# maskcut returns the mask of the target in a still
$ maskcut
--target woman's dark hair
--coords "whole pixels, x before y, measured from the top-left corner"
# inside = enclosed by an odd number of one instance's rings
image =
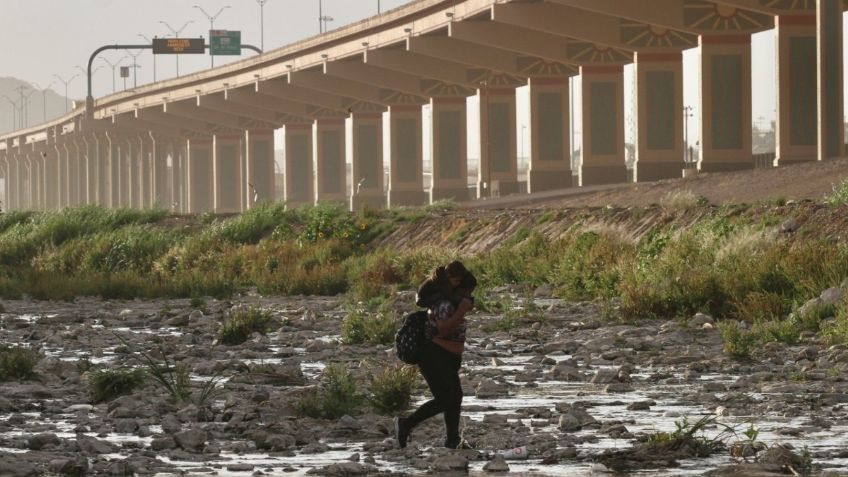
[[[463,264],[459,261],[453,261],[444,268],[448,276],[455,277],[464,277],[470,273]]]

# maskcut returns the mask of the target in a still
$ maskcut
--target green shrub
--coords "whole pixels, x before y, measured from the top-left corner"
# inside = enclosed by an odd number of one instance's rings
[[[758,343],[758,339],[754,333],[741,327],[738,322],[732,321],[725,321],[717,323],[717,328],[721,335],[724,341],[724,351],[730,356],[737,359],[749,359]]]
[[[781,320],[788,311],[789,306],[786,302],[783,296],[777,293],[765,292],[750,292],[741,300],[732,304],[736,308],[735,315],[737,319],[751,323]]]
[[[671,191],[665,194],[660,200],[660,206],[668,212],[684,212],[697,207],[706,205],[709,203],[707,199],[696,195],[688,190],[682,190],[680,191]]]
[[[391,415],[407,409],[410,405],[412,392],[418,382],[418,372],[415,367],[405,366],[386,367],[378,374],[369,376],[369,391],[368,402],[375,411],[382,415]]]
[[[755,323],[752,327],[751,332],[757,339],[759,343],[778,342],[785,343],[791,345],[796,344],[800,339],[800,329],[796,323],[788,319],[786,320],[779,320],[763,321]]]
[[[218,227],[217,234],[228,242],[240,244],[256,244],[265,236],[269,234],[281,225],[293,222],[295,213],[286,211],[284,204],[271,202],[260,202],[247,211],[223,222]]]
[[[129,394],[142,385],[145,379],[145,374],[143,370],[139,369],[108,369],[103,368],[93,370],[87,374],[89,393],[93,402],[97,403],[109,401],[119,396]]]
[[[318,393],[304,398],[295,405],[299,415],[305,415],[311,417],[327,419],[337,419],[345,415],[353,415],[360,406],[362,401],[362,396],[358,393],[355,380],[348,369],[342,364],[335,363],[327,365],[323,372]]]
[[[821,334],[825,341],[830,345],[848,345],[848,305],[843,305],[836,308],[836,313],[833,319],[828,321],[821,326]]]
[[[36,351],[32,349],[19,346],[0,345],[0,382],[12,380],[28,380],[35,376],[34,368],[42,356]]]
[[[365,300],[384,295],[394,287],[402,283],[402,278],[395,267],[396,253],[387,249],[381,249],[362,256],[350,257],[347,262],[346,273],[351,290],[357,298]]]
[[[348,307],[348,314],[343,320],[341,326],[341,333],[342,341],[347,344],[376,344],[388,345],[394,343],[394,337],[399,327],[399,318],[396,312],[392,309],[391,302],[380,303],[377,307],[361,303]]]
[[[617,287],[621,279],[618,265],[634,252],[633,247],[613,235],[593,232],[585,232],[566,242],[564,250],[557,260],[551,275],[551,281],[563,297],[573,300],[585,300],[597,297],[611,297],[618,293]]]
[[[255,307],[240,308],[231,313],[229,318],[219,331],[218,336],[219,341],[225,345],[238,345],[245,342],[254,332],[264,334],[268,332],[271,326],[273,319],[270,311],[265,310]]]
[[[827,197],[827,203],[834,207],[843,205],[848,204],[848,179],[844,179],[840,184],[833,186],[833,191],[831,195]]]

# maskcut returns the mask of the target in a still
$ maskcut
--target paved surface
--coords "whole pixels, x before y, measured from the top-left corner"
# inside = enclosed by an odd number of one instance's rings
[[[659,202],[669,193],[687,191],[706,198],[713,204],[748,203],[781,198],[788,200],[812,199],[820,200],[832,193],[834,187],[848,178],[848,158],[832,161],[797,164],[771,169],[758,169],[750,171],[700,174],[694,177],[635,184],[623,184],[554,190],[536,194],[513,195],[494,199],[469,201],[460,203],[461,208],[497,209],[502,208],[556,208],[611,205],[620,206],[645,206]]]

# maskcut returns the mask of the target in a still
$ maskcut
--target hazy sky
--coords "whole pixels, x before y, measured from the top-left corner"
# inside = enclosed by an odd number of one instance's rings
[[[260,46],[260,8],[256,0],[0,0],[0,76],[11,76],[44,85],[54,82],[53,89],[63,95],[64,86],[53,75],[59,75],[66,79],[80,73],[76,66],[84,67],[91,52],[103,44],[144,42],[139,35],[168,36],[171,32],[160,20],[179,30],[187,21],[195,21],[185,28],[181,36],[208,36],[209,21],[195,5],[199,5],[213,16],[222,7],[229,5],[215,20],[215,29],[242,30],[242,42]],[[273,49],[318,33],[318,0],[265,0],[265,50]],[[768,122],[773,118],[775,106],[773,33],[769,31],[755,36],[753,49],[754,119],[762,117]],[[333,29],[377,13],[378,0],[323,0],[324,14],[334,18],[328,28]],[[696,107],[698,100],[698,57],[695,49],[685,52],[685,103]],[[94,75],[94,96],[103,96],[112,92],[112,69],[102,60],[94,64],[103,66]],[[179,55],[181,74],[208,68],[210,59],[205,55]],[[153,54],[144,51],[139,58],[138,84],[150,82],[153,76]],[[175,76],[175,57],[160,55],[156,59],[156,76],[160,79]],[[71,81],[68,91],[71,98],[84,98],[85,82],[82,75]],[[383,11],[405,4],[408,0],[380,0]],[[113,63],[125,56],[125,51],[101,54]],[[629,116],[632,84],[632,73],[626,79],[628,99],[626,108]],[[692,140],[697,139],[697,122],[690,124]],[[217,66],[237,57],[216,57]],[[124,86],[120,77],[115,82],[119,91]],[[131,64],[131,60],[125,57],[121,64]],[[132,77],[126,84],[132,86]]]

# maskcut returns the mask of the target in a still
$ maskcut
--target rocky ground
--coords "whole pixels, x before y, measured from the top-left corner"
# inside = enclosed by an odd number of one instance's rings
[[[848,348],[825,346],[812,334],[800,346],[769,345],[758,351],[753,362],[739,363],[723,355],[721,339],[709,316],[701,315],[682,320],[622,324],[605,320],[599,307],[590,303],[569,304],[549,297],[549,290],[540,288],[528,314],[510,331],[484,332],[498,318],[478,311],[472,316],[462,378],[464,387],[463,436],[475,449],[451,451],[438,447],[443,439],[442,421],[435,419],[415,430],[407,449],[398,449],[393,439],[391,417],[365,413],[330,421],[296,417],[295,402],[315,392],[324,364],[341,361],[361,374],[364,360],[375,366],[398,363],[389,346],[341,346],[339,325],[346,312],[339,298],[310,297],[266,298],[245,295],[226,302],[209,299],[198,311],[186,300],[113,302],[81,298],[72,303],[6,301],[0,323],[0,342],[24,343],[43,350],[35,381],[0,383],[0,475],[268,475],[299,474],[346,475],[508,471],[529,475],[592,475],[615,471],[661,475],[790,475],[812,461],[812,475],[848,475],[848,380]],[[138,392],[93,405],[77,360],[87,355],[92,363],[138,365],[139,351],[154,351],[161,345],[172,360],[188,365],[196,382],[222,376],[221,390],[207,405],[175,404],[161,386],[151,381]],[[272,310],[279,323],[269,335],[257,335],[241,346],[216,345],[216,332],[231,308],[247,304]],[[648,437],[690,425],[707,416],[702,434],[660,447],[643,447]],[[700,455],[695,446],[723,433],[724,441],[708,456]],[[525,459],[503,461],[495,452],[524,446]],[[406,293],[397,301],[408,310],[413,298]],[[741,434],[752,427],[759,432],[754,440]],[[416,392],[419,401],[429,395],[423,387]]]

